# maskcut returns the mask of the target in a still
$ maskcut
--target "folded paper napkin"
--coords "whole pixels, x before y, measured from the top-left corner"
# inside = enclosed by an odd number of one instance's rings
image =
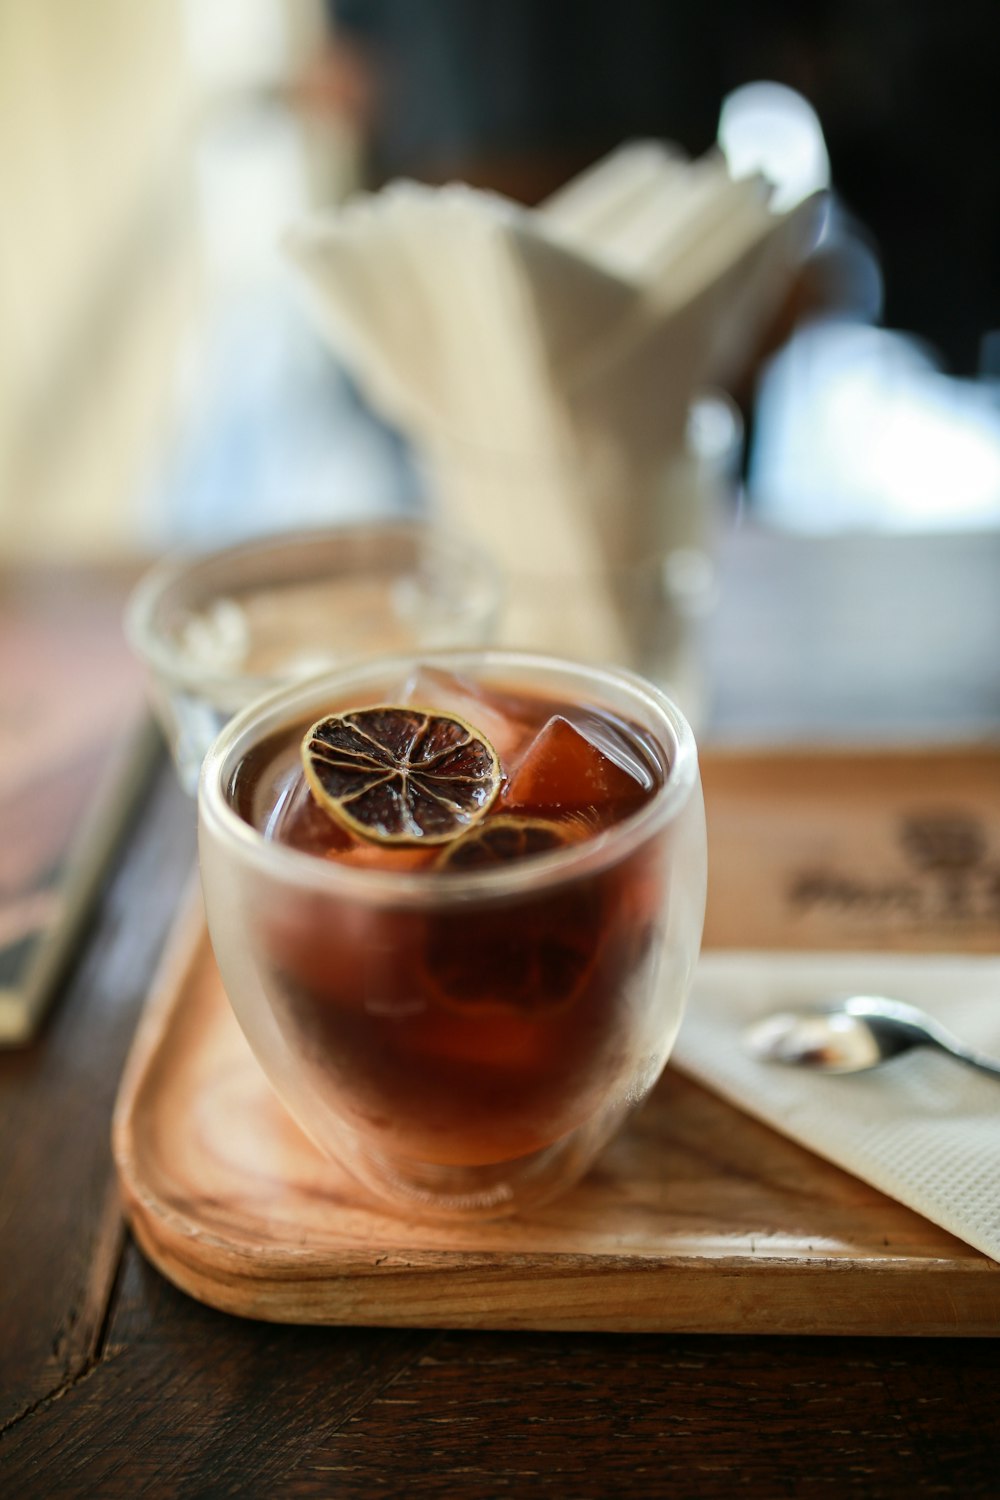
[[[762,177],[733,178],[719,150],[691,163],[660,142],[636,142],[613,153],[535,210],[460,184],[437,188],[401,181],[315,216],[291,231],[286,243],[332,346],[377,409],[406,434],[426,463],[437,514],[481,541],[512,580],[527,574],[550,589],[560,578],[586,594],[587,608],[573,617],[565,647],[604,659],[629,659],[611,579],[669,548],[673,519],[660,494],[666,463],[683,446],[691,400],[707,385],[724,385],[741,372],[785,296],[795,267],[815,236],[818,216],[813,200],[775,211]],[[519,623],[520,644],[533,643],[530,611]]]
[[[884,995],[919,1006],[967,1043],[1000,1057],[1000,957],[716,952],[702,955],[689,1006],[671,1061],[722,1097],[923,1215],[994,1259],[1000,1260],[1000,1082],[930,1048],[914,1049],[868,1072],[832,1076],[753,1059],[742,1042],[745,1029],[772,1011],[795,1008],[847,994]]]

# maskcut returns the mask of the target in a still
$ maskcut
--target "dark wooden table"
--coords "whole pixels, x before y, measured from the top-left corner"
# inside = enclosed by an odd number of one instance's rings
[[[121,1221],[109,1148],[109,1123],[124,1057],[195,852],[193,809],[162,762],[102,892],[89,931],[42,1035],[30,1047],[0,1056],[0,1489],[4,1496],[337,1495],[769,1496],[998,1495],[1000,1444],[996,1436],[1000,1346],[995,1340],[839,1339],[318,1329],[261,1325],[216,1313],[177,1292],[143,1261]],[[1000,734],[1000,537],[821,544],[743,532],[724,549],[722,607],[710,634],[713,711],[708,733],[721,738],[958,738]]]

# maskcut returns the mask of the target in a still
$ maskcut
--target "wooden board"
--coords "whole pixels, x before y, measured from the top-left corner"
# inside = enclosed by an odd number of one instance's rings
[[[314,1150],[278,1105],[228,1009],[196,899],[181,918],[123,1081],[113,1132],[119,1180],[135,1234],[149,1259],[183,1290],[225,1311],[274,1321],[428,1326],[827,1334],[991,1335],[1000,1331],[1000,1267],[944,1231],[741,1113],[670,1068],[648,1102],[576,1190],[528,1218],[461,1227],[420,1225],[375,1213],[357,1196],[349,1179]],[[902,873],[924,894],[916,946],[996,949],[1000,913],[987,898],[1000,846],[996,801],[1000,755],[977,750],[963,755],[719,757],[704,768],[714,864],[707,931],[714,946],[748,946],[782,917],[799,946],[851,947],[859,919],[871,930],[877,903],[801,901],[801,873],[817,848],[827,871],[861,881],[902,877],[893,864],[900,822],[886,811],[894,805],[924,819],[923,847],[934,847],[932,820],[952,818],[952,842],[964,851],[960,880],[944,890],[940,869],[898,854]],[[904,947],[916,909],[881,900],[885,942]],[[834,815],[862,800],[865,816]],[[734,864],[753,878],[735,881]]]
[[[717,752],[702,756],[710,855],[709,894],[704,943],[706,948],[1000,953],[1000,745],[935,749]]]

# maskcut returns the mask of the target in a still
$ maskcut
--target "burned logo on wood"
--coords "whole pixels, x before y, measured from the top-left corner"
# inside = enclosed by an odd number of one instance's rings
[[[802,914],[818,910],[846,917],[901,926],[930,924],[948,928],[978,924],[1000,926],[1000,857],[992,848],[984,820],[962,810],[922,810],[903,815],[897,827],[897,867],[874,873],[826,865],[798,870],[787,883],[788,902]]]

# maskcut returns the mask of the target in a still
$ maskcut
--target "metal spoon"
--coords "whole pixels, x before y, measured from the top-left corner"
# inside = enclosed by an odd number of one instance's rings
[[[835,1073],[848,1073],[871,1068],[918,1045],[936,1048],[984,1072],[1000,1077],[1000,1061],[964,1045],[933,1019],[912,1005],[877,996],[851,996],[817,1007],[773,1014],[749,1027],[744,1039],[750,1052],[759,1059]]]

